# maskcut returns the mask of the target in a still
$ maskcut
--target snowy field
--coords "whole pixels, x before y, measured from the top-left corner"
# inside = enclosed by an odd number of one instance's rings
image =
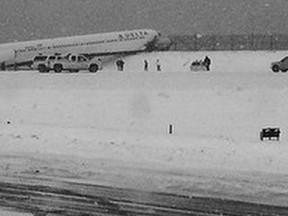
[[[1,175],[33,175],[121,187],[186,194],[197,196],[209,196],[288,206],[288,111],[288,74],[282,73],[274,74],[270,68],[270,63],[285,56],[285,52],[173,52],[169,53],[149,53],[126,58],[125,72],[117,72],[114,65],[104,65],[104,70],[93,75],[87,72],[54,74],[40,74],[34,71],[0,72],[0,127]],[[189,61],[204,59],[207,54],[212,60],[212,72],[189,72]],[[261,142],[259,138],[260,129],[269,126],[281,127],[281,140]],[[155,72],[155,62],[158,57],[162,65],[162,72]],[[149,72],[143,72],[143,59],[149,60]],[[174,134],[168,134],[168,124],[174,125]]]

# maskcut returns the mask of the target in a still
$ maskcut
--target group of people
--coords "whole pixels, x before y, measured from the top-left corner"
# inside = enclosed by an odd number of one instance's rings
[[[208,71],[210,71],[211,59],[207,56],[206,55],[203,61],[202,60],[198,62],[192,62],[192,65],[196,63],[199,63],[199,65],[203,65],[206,69]],[[124,69],[125,62],[124,61],[120,56],[116,61],[117,70],[119,71],[123,71]],[[161,71],[161,66],[160,61],[158,58],[155,63],[156,69],[156,71]],[[148,71],[149,69],[149,63],[145,58],[144,63],[144,71]]]
[[[123,71],[124,69],[125,62],[124,61],[120,56],[116,61],[117,70],[119,71]],[[156,69],[157,71],[161,71],[161,66],[160,61],[158,58],[155,63]],[[148,71],[149,69],[149,64],[147,60],[145,58],[144,63],[144,71]]]
[[[158,58],[155,63],[156,67],[157,72],[158,71],[161,71],[161,66],[160,61]],[[147,60],[145,58],[144,63],[144,71],[148,71],[149,70],[148,65],[149,65]]]

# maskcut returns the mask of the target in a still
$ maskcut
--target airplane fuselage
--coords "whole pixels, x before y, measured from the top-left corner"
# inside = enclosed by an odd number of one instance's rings
[[[141,29],[139,30],[135,30],[119,32],[115,32],[95,34],[48,39],[30,41],[0,44],[0,63],[7,65],[11,65],[31,61],[35,56],[40,54],[51,55],[58,53],[62,54],[75,53],[93,55],[109,55],[133,52],[137,52],[155,48],[154,44],[156,43],[159,38],[159,34],[157,31],[149,29]]]

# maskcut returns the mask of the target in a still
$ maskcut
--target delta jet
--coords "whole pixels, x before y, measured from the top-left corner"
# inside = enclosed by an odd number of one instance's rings
[[[4,70],[8,67],[15,66],[22,66],[24,65],[31,66],[33,62],[33,58],[40,54],[47,55],[75,53],[85,55],[91,58],[97,56],[108,56],[119,55],[134,54],[139,52],[163,50],[168,49],[171,45],[171,41],[167,38],[163,38],[159,32],[149,29],[141,29],[139,30],[134,30],[128,31],[93,34],[88,35],[64,37],[48,39],[20,42],[0,44],[0,59],[1,69]]]

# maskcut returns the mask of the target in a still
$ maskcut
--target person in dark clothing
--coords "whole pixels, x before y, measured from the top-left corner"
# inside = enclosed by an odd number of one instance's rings
[[[204,63],[205,67],[206,65],[207,71],[210,71],[211,59],[207,56],[205,56]]]
[[[158,58],[156,61],[156,65],[157,71],[161,71],[161,69],[160,60]]]
[[[148,71],[148,61],[146,60],[144,60],[144,71]]]
[[[117,70],[120,71],[121,69],[121,61],[119,57],[116,61]]]
[[[118,58],[116,62],[117,68],[119,71],[123,71],[124,69],[124,65],[125,63],[122,58]]]
[[[117,70],[120,70],[120,62],[118,58],[116,61]]]
[[[2,62],[1,65],[1,70],[4,71],[6,70],[6,67],[5,62]]]
[[[125,63],[123,59],[121,59],[121,71],[125,70],[124,69],[124,65]]]

